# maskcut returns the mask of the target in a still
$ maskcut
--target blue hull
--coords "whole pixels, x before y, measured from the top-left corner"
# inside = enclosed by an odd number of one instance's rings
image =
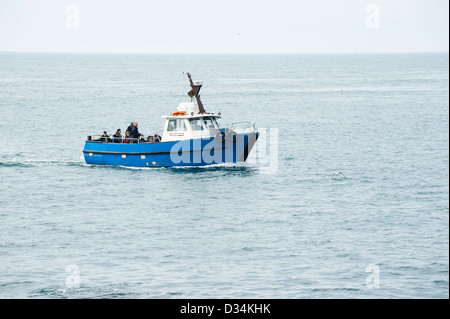
[[[206,138],[181,141],[154,143],[124,144],[86,141],[83,152],[86,163],[91,164],[115,166],[146,167],[198,166],[215,164],[245,162],[260,133],[245,133],[237,134],[237,138],[233,139],[227,139],[221,142],[211,137]]]

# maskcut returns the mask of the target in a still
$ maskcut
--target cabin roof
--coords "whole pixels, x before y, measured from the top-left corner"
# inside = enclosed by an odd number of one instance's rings
[[[183,118],[191,119],[208,117],[221,118],[221,116],[213,114],[198,114],[194,115],[165,115],[161,116],[162,118],[171,119],[178,119]]]

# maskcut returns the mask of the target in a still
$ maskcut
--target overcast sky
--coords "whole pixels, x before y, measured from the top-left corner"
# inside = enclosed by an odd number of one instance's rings
[[[0,0],[0,51],[98,52],[181,53],[334,53],[361,52],[410,52],[449,51],[449,0],[444,0],[291,0],[261,0],[257,1],[241,0],[165,0],[161,1],[145,0]]]

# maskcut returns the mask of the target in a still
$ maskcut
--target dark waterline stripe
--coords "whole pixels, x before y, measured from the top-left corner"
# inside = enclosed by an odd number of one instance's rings
[[[86,153],[104,154],[121,155],[158,155],[163,154],[178,153],[181,151],[177,151],[153,152],[133,152],[135,153],[127,152],[118,152],[98,151],[94,151],[84,150],[81,152]],[[199,150],[183,150],[180,152],[196,152],[203,151],[220,150],[227,149],[227,147],[223,148],[215,148]]]

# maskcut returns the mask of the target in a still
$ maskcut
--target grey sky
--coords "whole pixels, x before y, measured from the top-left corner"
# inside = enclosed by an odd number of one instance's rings
[[[400,52],[449,51],[449,0],[318,0],[314,1],[286,0],[264,0],[256,1],[234,0],[219,1],[205,0],[167,0],[163,1],[141,0],[0,0],[0,51],[100,52],[179,53],[331,53],[354,52]]]

